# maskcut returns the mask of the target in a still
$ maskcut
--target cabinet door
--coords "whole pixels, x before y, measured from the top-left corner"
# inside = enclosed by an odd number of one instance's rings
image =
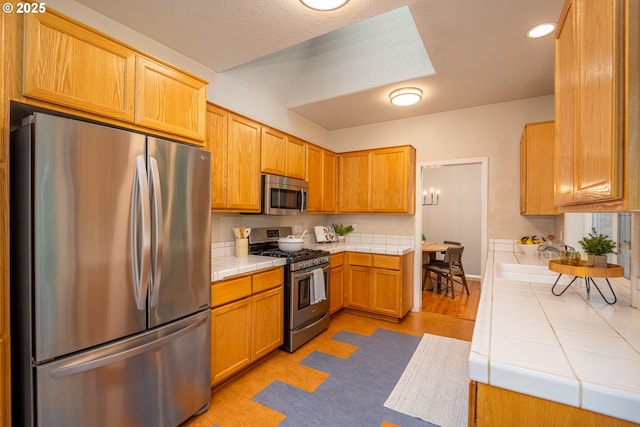
[[[346,285],[347,289],[346,294],[346,306],[359,309],[369,310],[372,305],[372,294],[371,290],[372,286],[372,275],[370,267],[353,266],[349,265],[346,269]]]
[[[286,172],[286,153],[287,135],[279,131],[263,126],[262,125],[261,136],[261,172],[285,176]]]
[[[410,211],[410,201],[409,194],[414,194],[411,190],[415,184],[409,178],[411,173],[410,158],[410,147],[397,147],[372,151],[371,166],[371,211],[376,212],[402,213]]]
[[[521,214],[530,215],[553,215],[557,213],[554,204],[554,178],[553,174],[554,154],[554,121],[528,124],[524,128],[520,146],[521,152]]]
[[[624,110],[623,86],[624,82],[623,19],[624,0],[580,0],[576,3],[577,31],[577,47],[579,62],[579,100],[577,121],[579,129],[574,175],[574,201],[579,202],[589,202],[622,198],[623,194],[622,188],[623,168],[622,155],[624,147],[623,116]]]
[[[206,149],[211,152],[211,205],[212,209],[223,209],[227,207],[227,181],[228,159],[227,128],[228,112],[208,103],[207,108],[205,137]]]
[[[337,155],[334,153],[323,149],[322,174],[322,212],[336,212],[336,187],[337,165]]]
[[[228,202],[227,207],[232,210],[247,212],[259,212],[261,196],[260,169],[260,138],[261,126],[257,123],[229,112],[228,125],[228,171],[227,180]]]
[[[401,303],[400,293],[401,275],[399,271],[380,269],[373,269],[372,298],[372,310],[382,314],[394,316],[400,316],[400,301]]]
[[[211,313],[211,385],[217,384],[251,363],[251,297],[213,309]]]
[[[30,97],[78,109],[132,123],[134,118],[135,70],[136,64],[134,51],[83,26],[71,22],[50,11],[43,14],[25,14],[24,96]]]
[[[330,275],[330,307],[329,309],[331,315],[344,307],[344,266],[339,267],[331,268]]]
[[[206,82],[170,67],[142,56],[137,56],[136,65],[136,84],[135,123],[147,127],[203,141],[205,136],[206,86]]]
[[[255,360],[267,354],[276,349],[283,344],[284,332],[284,291],[282,286],[277,288],[257,294],[252,297],[252,360]]]
[[[560,20],[557,33],[555,55],[555,149],[554,172],[555,182],[554,201],[556,206],[568,205],[573,203],[574,164],[574,144],[576,144],[577,122],[576,110],[577,106],[577,60],[575,52],[575,8],[573,3],[569,2]]]
[[[359,152],[344,153],[339,155],[339,200],[338,207],[340,212],[368,212],[370,208],[371,180],[370,181],[371,162],[370,151],[363,151]]]
[[[305,178],[309,185],[308,192],[308,212],[318,212],[322,211],[323,199],[323,149],[319,147],[309,144],[306,151],[306,176]]]
[[[285,175],[288,177],[300,179],[304,179],[305,175],[306,142],[291,136],[287,136],[286,147],[286,171]]]

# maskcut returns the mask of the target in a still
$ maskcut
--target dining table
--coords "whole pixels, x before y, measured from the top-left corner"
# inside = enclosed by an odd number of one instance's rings
[[[422,265],[427,264],[431,262],[436,259],[437,253],[444,252],[450,247],[455,245],[436,242],[422,242]],[[428,273],[423,275],[424,279],[423,290],[433,290],[433,285],[431,279],[431,275]]]

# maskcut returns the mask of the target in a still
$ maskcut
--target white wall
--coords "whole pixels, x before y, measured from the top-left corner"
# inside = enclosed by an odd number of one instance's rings
[[[326,147],[338,152],[345,151],[345,146],[352,150],[406,144],[416,146],[418,162],[480,157],[489,157],[488,237],[515,239],[524,234],[552,234],[554,230],[554,217],[524,217],[519,214],[519,141],[525,123],[550,120],[554,119],[554,102],[553,95],[446,112],[344,129],[330,131]],[[371,227],[388,228],[387,218],[382,218],[378,223],[372,223]],[[542,165],[549,168],[551,174],[553,165]]]

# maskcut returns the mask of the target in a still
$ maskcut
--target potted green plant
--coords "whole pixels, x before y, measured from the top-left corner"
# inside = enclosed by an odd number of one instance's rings
[[[352,225],[350,225],[346,226],[341,223],[333,223],[332,225],[335,232],[338,236],[338,241],[345,240],[346,235],[354,230]]]
[[[610,253],[615,253],[616,243],[607,236],[600,233],[597,233],[595,228],[592,228],[592,232],[578,242],[581,246],[588,256],[588,264],[591,264],[590,257],[593,257],[593,266],[597,268],[607,268],[607,259],[606,255]]]

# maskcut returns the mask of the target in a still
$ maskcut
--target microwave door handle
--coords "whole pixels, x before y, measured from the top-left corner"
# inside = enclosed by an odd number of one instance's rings
[[[300,213],[303,213],[304,209],[304,189],[301,188],[299,191],[299,195],[298,196],[299,200],[298,204]]]

